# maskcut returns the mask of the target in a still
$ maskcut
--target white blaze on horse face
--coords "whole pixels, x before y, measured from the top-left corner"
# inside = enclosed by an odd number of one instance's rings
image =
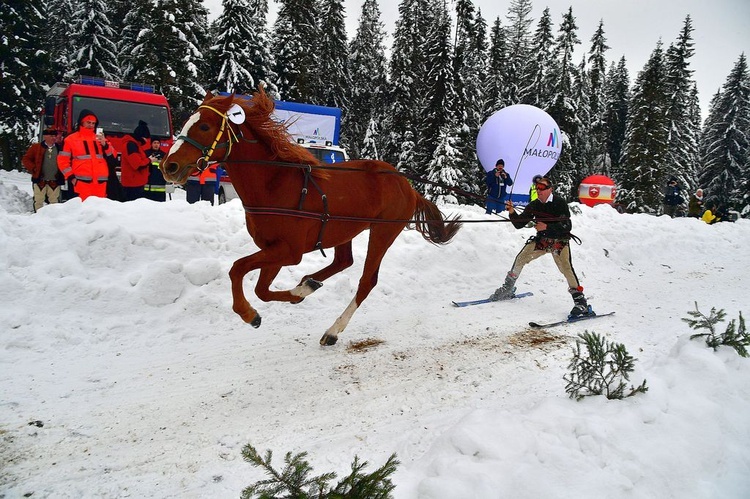
[[[186,122],[183,128],[178,137],[187,136],[191,127],[199,121],[200,117],[200,113],[194,113]],[[168,153],[169,156],[177,152],[184,143],[184,139],[177,139],[173,144]]]

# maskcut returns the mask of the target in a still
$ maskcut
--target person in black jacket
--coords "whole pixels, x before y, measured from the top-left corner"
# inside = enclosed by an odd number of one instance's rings
[[[511,200],[507,201],[506,206],[512,223],[518,229],[525,227],[529,221],[534,221],[537,234],[528,240],[516,257],[511,270],[507,273],[504,284],[489,297],[492,301],[513,298],[515,291],[515,283],[526,264],[547,253],[551,253],[558,268],[566,279],[569,292],[574,300],[574,306],[570,313],[571,316],[587,315],[591,313],[581,285],[573,268],[569,244],[572,226],[569,207],[565,199],[552,193],[552,181],[547,177],[543,177],[535,183],[538,198],[527,205],[522,215],[517,214]]]

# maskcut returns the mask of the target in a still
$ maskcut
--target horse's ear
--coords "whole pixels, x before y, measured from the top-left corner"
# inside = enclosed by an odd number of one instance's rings
[[[204,104],[211,99],[215,98],[214,97],[214,95],[209,91],[207,91],[206,95],[204,98],[203,102]]]

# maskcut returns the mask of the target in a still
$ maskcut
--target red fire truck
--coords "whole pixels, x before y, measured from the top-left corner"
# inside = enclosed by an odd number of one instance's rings
[[[141,119],[147,123],[152,138],[158,138],[162,145],[162,150],[166,153],[172,145],[174,135],[169,104],[165,96],[156,92],[154,86],[142,84],[110,81],[95,77],[79,76],[70,83],[59,82],[54,84],[46,96],[41,118],[40,129],[52,127],[62,131],[66,136],[75,131],[79,114],[82,109],[93,110],[99,121],[99,127],[104,129],[105,136],[120,154],[123,149],[123,137],[127,134],[132,134]],[[118,154],[117,163],[118,172],[120,159]]]

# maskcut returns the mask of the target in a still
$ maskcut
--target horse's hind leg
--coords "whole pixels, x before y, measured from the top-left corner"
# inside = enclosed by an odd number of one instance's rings
[[[404,226],[400,224],[376,224],[371,227],[368,244],[368,250],[362,275],[360,279],[356,295],[344,311],[320,339],[320,344],[326,346],[334,345],[338,341],[338,336],[346,327],[359,306],[366,298],[377,283],[380,265],[386,252],[401,232]]]
[[[300,296],[302,299],[321,287],[323,281],[349,267],[353,264],[352,247],[352,241],[347,242],[335,247],[333,260],[330,265],[312,274],[304,276],[297,287],[289,291],[296,296]]]

